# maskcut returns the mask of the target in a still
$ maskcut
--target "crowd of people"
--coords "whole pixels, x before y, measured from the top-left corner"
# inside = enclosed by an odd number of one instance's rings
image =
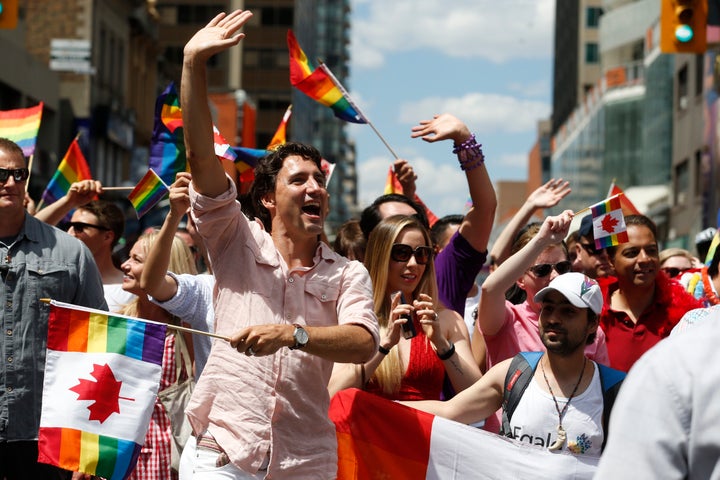
[[[430,225],[424,207],[415,200],[417,174],[405,159],[394,163],[404,194],[383,195],[335,232],[324,231],[329,199],[319,151],[308,145],[288,141],[259,161],[248,196],[242,198],[215,155],[206,80],[208,59],[239,44],[252,13],[240,10],[217,15],[185,45],[180,96],[189,173],[179,173],[170,188],[170,209],[162,225],[142,233],[121,265],[112,256],[125,228],[122,210],[102,198],[103,186],[95,180],[75,182],[63,198],[35,213],[25,195],[29,171],[21,149],[8,139],[0,139],[0,270],[3,290],[0,392],[0,480],[84,477],[37,461],[48,310],[41,297],[195,329],[191,336],[167,329],[159,392],[192,376],[196,386],[184,413],[190,435],[177,449],[174,424],[159,395],[132,479],[336,478],[338,457],[335,428],[328,416],[329,401],[340,389],[355,388],[554,452],[599,457],[598,478],[720,478],[720,437],[713,425],[718,407],[712,364],[720,321],[720,249],[707,251],[708,231],[698,237],[698,252],[661,248],[653,220],[643,215],[626,215],[628,242],[606,248],[597,248],[590,215],[571,233],[572,210],[534,222],[532,215],[560,204],[572,189],[566,180],[552,180],[533,191],[493,244],[489,244],[497,202],[480,144],[465,123],[448,112],[417,123],[410,135],[428,142],[448,141],[465,175],[473,206],[464,214],[445,217]],[[489,262],[491,273],[479,284],[479,272]],[[71,214],[66,233],[54,227]],[[207,331],[230,339],[207,337]]]

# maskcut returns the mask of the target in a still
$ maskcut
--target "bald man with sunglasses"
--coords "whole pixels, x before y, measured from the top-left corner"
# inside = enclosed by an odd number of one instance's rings
[[[44,376],[49,306],[38,299],[47,298],[103,310],[107,308],[104,298],[101,277],[90,252],[83,243],[67,234],[42,222],[27,213],[24,206],[26,187],[29,173],[23,152],[16,143],[0,137],[0,270],[3,307],[0,311],[0,322],[3,326],[3,334],[0,340],[0,409],[0,477],[7,480],[26,479],[70,479],[71,473],[46,464],[38,463],[38,437]]]

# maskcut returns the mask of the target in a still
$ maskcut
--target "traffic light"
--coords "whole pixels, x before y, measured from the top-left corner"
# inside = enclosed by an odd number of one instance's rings
[[[660,30],[660,50],[664,53],[704,53],[706,49],[706,37],[708,6],[708,0],[662,0]]]
[[[0,29],[12,29],[16,28],[18,19],[18,4],[19,0],[0,0]]]

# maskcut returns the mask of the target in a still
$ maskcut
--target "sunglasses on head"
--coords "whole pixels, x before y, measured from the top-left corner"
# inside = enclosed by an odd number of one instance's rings
[[[570,271],[572,266],[571,261],[562,261],[555,264],[538,264],[533,266],[528,269],[534,276],[538,278],[542,278],[548,276],[553,269],[560,275],[564,274]]]
[[[417,263],[421,265],[426,265],[433,255],[433,249],[428,246],[419,246],[414,249],[410,246],[405,244],[394,244],[391,249],[390,255],[392,260],[399,262],[408,262],[413,255]]]
[[[599,255],[603,254],[606,250],[605,248],[597,249],[594,244],[595,243],[579,243],[582,248],[590,255]]]
[[[660,268],[671,278],[674,278],[680,275],[688,270],[689,269],[683,269],[675,267],[662,267],[664,268]]]
[[[85,229],[89,228],[93,228],[97,229],[101,231],[108,231],[111,229],[98,225],[90,224],[82,222],[70,222],[70,227],[74,228],[74,231],[78,233],[82,233]]]
[[[10,169],[0,168],[0,182],[6,182],[11,175],[16,182],[21,182],[26,180],[29,176],[29,172],[28,168],[24,168]]]

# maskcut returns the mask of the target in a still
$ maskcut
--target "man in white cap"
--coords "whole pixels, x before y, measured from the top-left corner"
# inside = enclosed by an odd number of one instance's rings
[[[546,353],[524,353],[495,365],[475,384],[448,401],[400,402],[409,406],[447,418],[469,424],[481,421],[502,406],[508,418],[504,433],[523,442],[557,451],[599,456],[605,440],[607,419],[624,374],[598,364],[586,358],[584,351],[585,345],[593,342],[599,322],[598,317],[603,305],[602,293],[596,281],[580,273],[571,272],[557,277],[535,295],[535,301],[543,303],[539,321],[540,334]],[[511,411],[506,411],[509,404],[515,404]]]

